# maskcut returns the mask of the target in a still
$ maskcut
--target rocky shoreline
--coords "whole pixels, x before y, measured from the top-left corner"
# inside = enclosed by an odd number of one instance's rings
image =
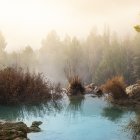
[[[126,87],[125,91],[127,95],[127,97],[125,98],[116,99],[116,100],[111,98],[110,93],[104,93],[101,88],[97,86],[93,83],[92,83],[88,85],[87,85],[83,88],[85,88],[85,94],[90,94],[94,97],[99,97],[103,96],[110,102],[115,105],[126,107],[139,108],[140,106],[140,83],[135,83],[137,84],[130,85]],[[67,95],[69,95],[68,93]]]
[[[109,100],[112,104],[121,106],[126,107],[139,108],[140,106],[140,84],[135,84],[131,85],[127,87],[126,87],[125,91],[127,95],[127,98],[117,99],[110,98],[112,97],[107,93],[108,97],[107,95],[107,100]]]
[[[27,134],[33,132],[39,132],[42,130],[38,127],[43,123],[40,121],[35,121],[31,123],[33,124],[29,127],[23,122],[8,122],[0,121],[0,140],[30,140],[27,138]]]

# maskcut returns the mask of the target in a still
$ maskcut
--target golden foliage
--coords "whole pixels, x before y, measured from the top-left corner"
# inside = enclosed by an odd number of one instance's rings
[[[140,25],[137,25],[135,26],[134,27],[137,32],[140,32]]]
[[[107,81],[102,87],[104,92],[110,93],[113,99],[120,99],[128,97],[127,96],[127,95],[125,91],[126,85],[124,81],[124,78],[121,76],[116,76],[111,79],[107,80]]]

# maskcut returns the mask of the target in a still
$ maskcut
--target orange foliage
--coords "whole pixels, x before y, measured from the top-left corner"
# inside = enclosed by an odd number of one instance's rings
[[[124,78],[121,76],[116,76],[111,79],[107,80],[107,81],[102,87],[104,92],[110,93],[113,99],[120,99],[128,97],[127,96],[127,95],[125,91],[126,85],[124,81]]]

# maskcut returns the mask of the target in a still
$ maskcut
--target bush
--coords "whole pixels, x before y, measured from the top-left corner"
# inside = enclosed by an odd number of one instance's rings
[[[52,98],[51,90],[49,86],[50,84],[50,82],[46,79],[45,79],[43,75],[39,73],[37,74],[31,74],[28,70],[24,72],[22,68],[12,67],[8,67],[1,70],[0,71],[0,104],[10,104],[29,103],[36,103],[45,101]]]
[[[71,95],[84,94],[85,90],[85,89],[80,78],[78,77],[80,76],[72,76],[74,77],[70,77],[68,80],[69,84],[68,91],[69,94],[70,92],[70,96]]]
[[[120,99],[127,98],[127,95],[125,91],[126,85],[124,81],[124,78],[121,76],[116,76],[111,79],[107,80],[107,81],[102,87],[103,91],[111,94],[111,97],[115,100],[116,99]]]

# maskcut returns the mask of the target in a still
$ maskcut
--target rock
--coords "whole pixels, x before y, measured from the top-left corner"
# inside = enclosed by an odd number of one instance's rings
[[[89,86],[93,89],[95,88],[95,84],[93,83],[92,82]]]
[[[40,132],[42,130],[40,128],[36,126],[37,127],[30,126],[32,127],[29,127],[30,132]]]
[[[29,127],[29,131],[32,132],[40,132],[41,130],[39,127],[40,124],[41,126],[42,122],[40,121],[34,121],[33,123],[32,121],[32,125]]]
[[[62,93],[68,94],[66,93],[68,92],[66,88],[62,88]]]
[[[94,90],[94,93],[99,97],[101,97],[103,94],[102,90],[100,88],[96,86]]]
[[[86,93],[92,93],[94,91],[95,87],[96,87],[94,83],[92,83],[86,86],[85,87]]]
[[[13,140],[30,140],[27,138],[19,137],[15,139]]]
[[[140,84],[133,84],[135,85],[131,85],[126,88],[126,92],[129,96],[130,97],[135,98],[139,97],[140,100]]]
[[[27,125],[22,122],[6,122],[1,124],[0,125],[0,140],[4,140],[3,139],[5,140],[14,139],[18,137],[28,138],[27,137],[28,128]]]
[[[93,83],[90,84],[85,87],[93,89],[95,88],[95,84]]]
[[[32,127],[27,127],[27,125],[25,123],[21,122],[1,122],[0,125],[0,140],[28,140],[27,135],[27,133],[32,132],[40,132],[41,130],[38,126],[42,124],[42,122],[38,121],[34,121],[31,126]]]
[[[0,119],[0,124],[6,123],[4,122],[6,121],[1,120]]]
[[[34,121],[33,123],[32,121],[32,126],[38,126],[42,124],[42,122],[40,121]]]
[[[99,97],[102,96],[103,93],[101,89],[100,88],[100,87],[94,85],[96,84],[92,83],[86,86],[85,87],[86,93],[94,94],[95,95]]]

